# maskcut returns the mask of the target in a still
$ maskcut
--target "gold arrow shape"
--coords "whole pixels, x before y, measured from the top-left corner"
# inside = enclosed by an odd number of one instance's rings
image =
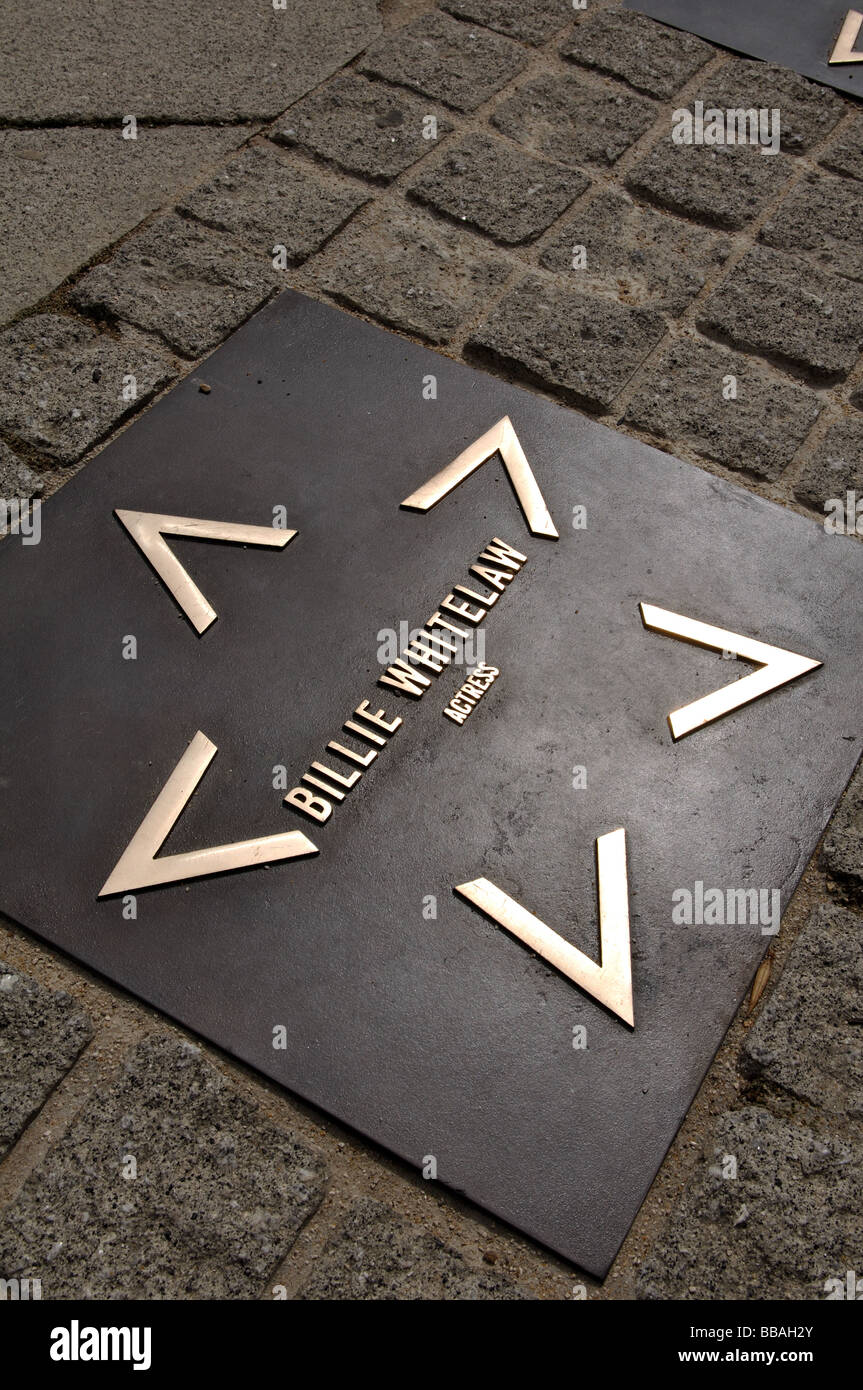
[[[478,908],[632,1027],[634,1023],[625,829],[619,828],[597,838],[596,845],[601,961],[599,965],[486,879],[482,878],[456,886],[454,891]]]
[[[164,534],[283,549],[296,534],[297,530],[280,530],[271,526],[259,526],[116,509],[116,515],[200,635],[215,621],[217,614],[163,539]]]
[[[185,808],[217,751],[216,745],[198,730],[98,895],[103,897],[210,875],[318,853],[318,847],[300,831],[293,831],[156,859],[156,855]]]
[[[856,49],[855,45],[863,28],[863,13],[852,9],[847,13],[834,48],[828,61],[831,64],[856,63],[863,62],[863,51]]]
[[[822,665],[820,661],[807,658],[786,650],[736,634],[642,602],[639,606],[645,627],[699,645],[721,651],[729,651],[758,665],[760,669],[670,713],[668,721],[672,736],[675,741],[701,727]]]
[[[505,416],[465,450],[451,463],[401,503],[403,508],[426,512],[497,452],[501,455],[506,470],[517,496],[529,528],[532,534],[556,540],[559,536],[509,417]]]

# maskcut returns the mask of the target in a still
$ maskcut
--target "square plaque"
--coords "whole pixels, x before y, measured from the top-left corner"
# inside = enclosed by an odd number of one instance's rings
[[[45,504],[38,546],[10,537],[0,546],[3,837],[0,849],[0,907],[12,918],[295,1092],[597,1275],[605,1275],[746,988],[860,753],[863,548],[803,518],[553,403],[292,292],[283,293]],[[413,638],[407,677],[397,658]]]

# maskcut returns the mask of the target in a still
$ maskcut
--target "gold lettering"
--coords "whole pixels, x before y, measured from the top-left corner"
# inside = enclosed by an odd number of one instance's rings
[[[347,778],[336,772],[316,760],[311,765],[313,769],[329,779],[333,782],[350,790],[360,778],[362,774],[358,771],[351,772]]]
[[[434,626],[438,626],[453,632],[463,639],[467,639],[470,635],[468,631],[446,620],[439,611],[436,611],[425,624],[425,627],[430,628]]]
[[[364,700],[354,711],[355,715],[383,729],[390,734],[403,724],[402,717],[396,717],[390,721],[387,720],[385,711],[380,709],[374,714],[369,713],[370,706],[368,700]]]
[[[434,652],[431,648],[422,645],[417,639],[408,644],[405,653],[415,662],[436,674],[440,673],[449,663],[449,657],[443,654]]]
[[[326,792],[328,796],[340,802],[344,801],[345,797],[345,793],[343,793],[309,772],[305,772],[302,777],[301,780],[314,786]]]
[[[477,594],[465,586],[458,584],[455,587],[455,591],[471,599],[488,608],[494,605],[498,600],[498,594],[494,593],[487,595],[481,595]]]
[[[387,670],[386,674],[379,678],[379,683],[386,684],[404,693],[419,698],[423,695],[424,691],[431,686],[431,681],[399,658]],[[348,724],[344,727],[352,727]]]
[[[332,804],[322,797],[317,797],[305,788],[300,786],[292,789],[284,799],[285,803],[291,805],[320,823],[326,822],[332,813]]]
[[[513,548],[496,536],[480,556],[480,560],[485,560],[495,563],[513,571],[517,572],[526,561],[527,557]]]
[[[496,569],[492,569],[478,564],[472,564],[469,571],[481,578],[484,582],[501,592],[504,590],[505,585],[511,581],[513,574]]]
[[[334,741],[330,741],[327,745],[328,749],[337,753],[364,768],[369,766],[370,764],[378,755],[376,749],[370,749],[365,757],[353,750],[349,749]]]
[[[441,607],[463,617],[475,626],[479,624],[487,615],[486,609],[482,608],[473,611],[469,603],[459,604],[455,602],[454,594],[450,593],[442,603]]]

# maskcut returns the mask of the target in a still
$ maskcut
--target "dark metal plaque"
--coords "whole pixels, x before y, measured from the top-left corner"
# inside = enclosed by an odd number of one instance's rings
[[[44,505],[41,544],[8,537],[0,547],[0,708],[2,712],[0,907],[14,919],[366,1135],[594,1273],[605,1274],[771,938],[764,920],[732,925],[674,921],[676,891],[778,890],[784,906],[860,754],[863,549],[851,541],[555,404],[288,291],[233,336],[194,378],[180,385]],[[388,633],[421,628],[445,598],[475,608],[454,586],[491,594],[491,581],[470,570],[495,536],[525,556],[478,628],[495,678],[464,702],[470,666],[444,665],[417,700],[381,684]],[[318,854],[98,897],[139,830],[151,845],[124,872],[137,882],[165,856],[302,832]],[[130,512],[240,526],[272,526],[275,507],[294,534],[287,543],[245,545],[163,531],[168,550],[219,617],[189,619],[144,554],[150,532]],[[283,803],[316,761],[350,781],[354,764],[327,747],[335,741],[372,760],[323,824]],[[688,706],[756,669],[787,682],[725,713]],[[494,427],[489,458],[426,510],[432,479]],[[530,950],[514,929],[539,921],[563,951],[560,969]],[[620,909],[629,890],[633,1027],[625,1019]],[[745,663],[699,643],[700,623],[740,637]],[[144,823],[187,751],[199,772],[173,778],[174,812]],[[606,844],[605,951],[600,955],[595,842]],[[353,714],[363,701],[403,724],[391,734]],[[499,926],[477,881],[493,886],[511,921]],[[584,966],[603,964],[606,997]],[[344,731],[348,720],[381,740]]]

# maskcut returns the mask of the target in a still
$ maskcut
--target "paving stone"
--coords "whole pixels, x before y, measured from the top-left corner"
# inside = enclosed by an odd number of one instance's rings
[[[742,1070],[748,1079],[780,1088],[827,1111],[863,1116],[863,918],[838,906],[817,906],[794,943],[780,977],[745,1040],[742,1050]]]
[[[415,1300],[438,1301],[493,1300],[526,1300],[533,1297],[498,1271],[472,1268],[459,1252],[445,1245],[439,1238],[404,1220],[386,1206],[372,1199],[362,1199],[351,1208],[341,1229],[328,1243],[297,1296],[301,1300]]]
[[[91,1020],[68,993],[51,990],[0,961],[0,1158],[10,1149],[93,1036]]]
[[[834,271],[859,281],[863,280],[863,184],[813,173],[795,187],[760,233],[760,239],[770,246],[809,256],[821,268]]]
[[[172,214],[157,220],[138,234],[128,239],[108,262],[95,267],[82,278],[71,292],[71,302],[88,312],[124,320],[161,335],[168,344],[187,357],[198,357],[213,348],[283,285],[283,275],[272,268],[271,246],[243,252],[235,242],[196,223]]]
[[[472,111],[489,99],[524,68],[528,60],[527,53],[518,45],[503,37],[463,23],[437,12],[422,16],[372,47],[359,64],[362,72],[412,89],[461,111]]]
[[[272,1125],[193,1045],[160,1036],[138,1045],[111,1086],[92,1099],[31,1176],[0,1221],[0,1277],[40,1277],[44,1299],[254,1298],[321,1201],[326,1170],[318,1153],[290,1132]],[[126,1177],[129,1155],[136,1161],[136,1177]]]
[[[825,505],[830,499],[839,499],[845,503],[847,491],[853,491],[863,501],[863,417],[852,416],[836,423],[820,443],[795,486],[795,495],[803,502],[819,511],[824,511]]]
[[[725,110],[754,109],[780,110],[781,148],[799,154],[826,138],[848,107],[836,92],[809,80],[786,68],[760,61],[732,57],[721,69],[705,81],[703,93],[699,91],[694,99],[703,100],[705,108],[716,107]]]
[[[381,27],[376,0],[315,0],[314,5],[288,0],[285,10],[275,10],[271,0],[223,0],[206,10],[171,0],[138,0],[124,9],[120,20],[113,0],[64,0],[50,9],[50,22],[40,7],[5,5],[0,10],[0,119],[12,123],[94,123],[120,119],[129,112],[141,118],[195,122],[273,119],[293,101],[322,82],[379,35]]]
[[[536,382],[591,410],[606,410],[665,332],[662,318],[651,310],[627,308],[617,302],[563,288],[559,279],[528,275],[494,308],[488,319],[472,333],[468,346],[479,355],[488,356]]]
[[[825,380],[846,376],[863,346],[863,289],[851,281],[817,270],[805,261],[760,246],[750,250],[701,310],[697,323],[704,332],[719,334],[738,347],[763,354],[804,369]]]
[[[512,269],[508,261],[492,248],[486,248],[462,232],[407,209],[373,209],[351,223],[312,265],[317,282],[337,299],[396,328],[418,335],[433,343],[447,342],[462,322],[478,313],[484,301],[500,287]]]
[[[49,293],[70,274],[128,231],[195,179],[204,175],[249,136],[251,127],[238,125],[203,130],[188,126],[140,127],[137,140],[124,140],[119,129],[11,129],[0,132],[0,321],[6,320]]]
[[[863,181],[863,113],[858,113],[847,127],[831,143],[821,157],[821,162],[829,168],[848,177]]]
[[[132,410],[136,410],[176,374],[172,364],[147,341],[127,328],[113,336],[71,317],[49,314],[23,319],[0,333],[0,428],[10,437],[30,445],[67,466],[100,441]],[[133,402],[123,398],[124,377],[134,375],[138,394]]]
[[[571,0],[443,0],[442,8],[457,17],[477,22],[493,30],[533,44],[540,44],[567,25],[572,15]]]
[[[441,155],[408,190],[411,197],[461,222],[465,222],[507,244],[519,244],[532,240],[550,225],[590,184],[583,174],[539,160],[485,134],[472,134]]]
[[[780,475],[818,417],[822,405],[818,397],[806,388],[775,379],[765,368],[747,358],[704,343],[683,338],[672,345],[639,386],[626,411],[625,421],[662,440],[687,442],[696,452],[729,468],[773,481]],[[737,399],[724,399],[723,383],[729,374],[737,378]]]
[[[597,80],[586,80],[579,75],[562,75],[545,75],[527,83],[499,105],[492,116],[493,124],[509,138],[565,165],[578,165],[585,162],[609,166],[646,132],[655,119],[658,110],[651,101]]]
[[[863,904],[863,766],[860,766],[852,779],[829,826],[822,844],[822,860],[830,875],[847,893],[850,899],[857,905]]]
[[[777,1118],[762,1107],[753,1106],[726,1113],[716,1124],[714,1148],[691,1178],[679,1206],[642,1267],[638,1284],[638,1297],[654,1300],[777,1299],[824,1299],[827,1279],[845,1280],[846,1270],[859,1270],[860,1212],[863,1201],[863,1141],[837,1138]],[[721,1177],[724,1156],[736,1158],[737,1178]]]
[[[15,498],[26,500],[38,495],[43,491],[44,485],[42,479],[17,457],[7,445],[0,441],[0,498],[7,500]]]
[[[680,214],[730,230],[741,228],[759,214],[767,204],[777,197],[794,172],[794,160],[782,154],[766,155],[752,146],[732,145],[716,146],[676,145],[669,134],[626,175],[626,186],[637,195]]]
[[[637,205],[623,192],[608,189],[565,224],[541,256],[541,264],[551,271],[567,273],[573,288],[615,293],[626,304],[651,307],[677,317],[727,258],[732,243],[723,234],[713,234],[669,214]],[[572,268],[575,247],[585,247],[586,263],[585,269]]]
[[[286,145],[298,147],[335,164],[348,172],[386,183],[432,150],[436,140],[452,131],[454,124],[438,109],[429,107],[429,103],[402,90],[367,80],[354,72],[341,74],[321,89],[305,98],[291,109],[273,138]],[[424,119],[431,114],[436,117],[438,134],[433,138],[424,136]]]
[[[589,8],[561,48],[562,55],[580,64],[623,79],[638,90],[659,98],[668,98],[716,53],[712,47],[692,35],[665,26],[632,11]]]
[[[220,231],[228,232],[270,261],[276,244],[285,246],[290,264],[297,264],[315,251],[369,198],[367,194],[341,178],[284,157],[269,146],[257,145],[245,150],[216,176],[183,198],[179,210]]]

